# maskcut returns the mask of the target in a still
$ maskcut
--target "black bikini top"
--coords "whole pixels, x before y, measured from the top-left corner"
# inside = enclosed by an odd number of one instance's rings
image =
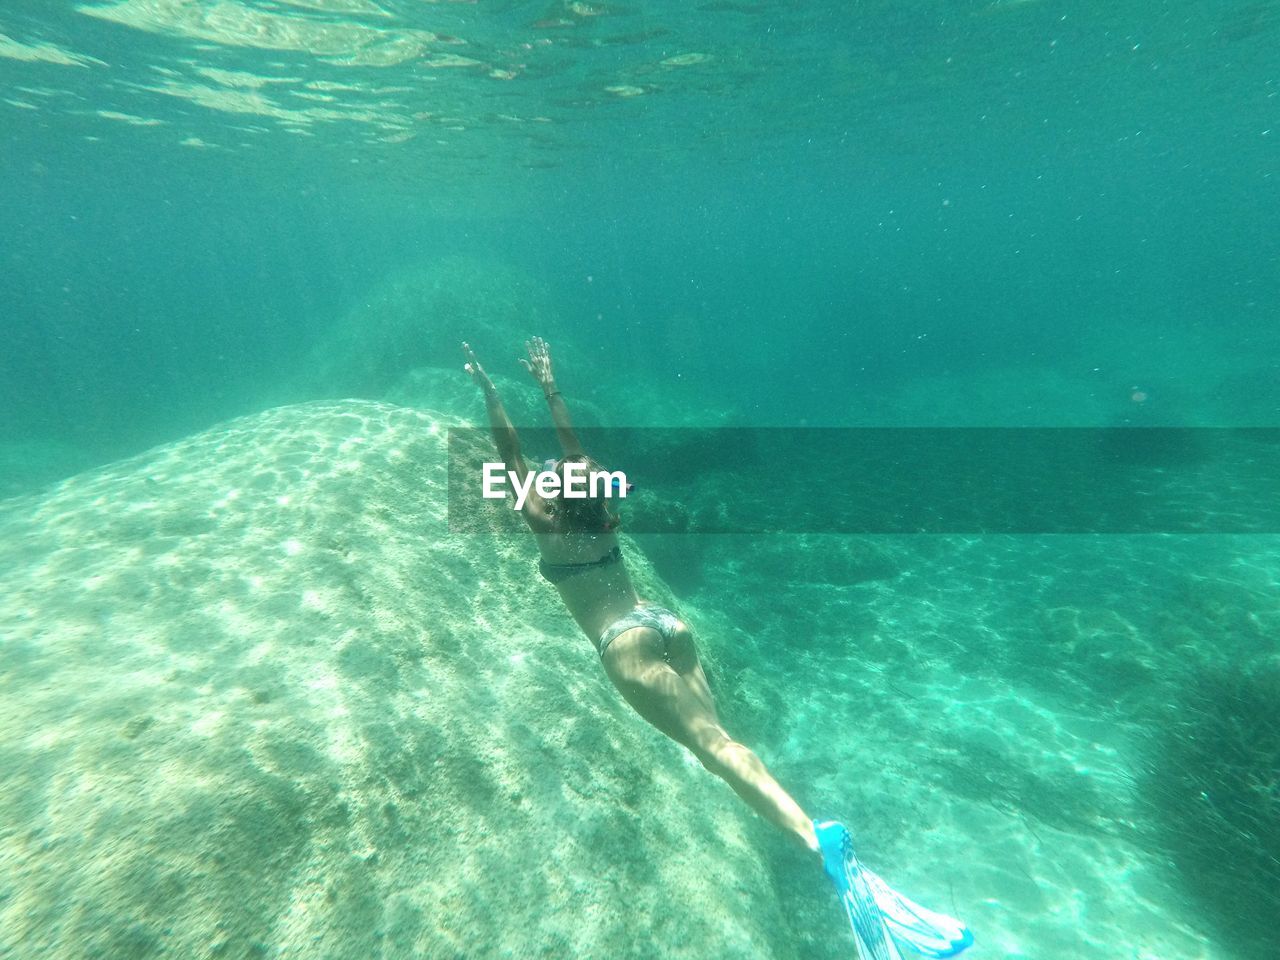
[[[603,567],[621,561],[622,557],[620,546],[616,544],[613,549],[597,560],[577,563],[549,563],[544,559],[539,559],[538,568],[542,577],[552,584],[557,584],[575,575],[590,569]]]

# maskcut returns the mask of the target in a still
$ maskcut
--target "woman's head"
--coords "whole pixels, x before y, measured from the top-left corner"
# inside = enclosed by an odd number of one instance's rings
[[[564,528],[563,532],[604,532],[614,530],[620,523],[620,518],[609,509],[606,491],[598,490],[599,484],[586,483],[587,497],[564,497],[563,492],[547,500],[552,515]],[[558,475],[561,481],[561,492],[565,488],[566,463],[582,463],[585,469],[574,471],[576,478],[590,478],[595,472],[604,472],[604,467],[592,458],[584,454],[547,462],[544,468]],[[593,491],[599,495],[592,496]]]

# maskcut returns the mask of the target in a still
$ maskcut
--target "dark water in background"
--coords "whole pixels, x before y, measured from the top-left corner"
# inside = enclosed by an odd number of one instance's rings
[[[381,3],[394,18],[340,12],[344,5],[241,4],[252,13],[318,23],[428,29],[469,41],[433,46],[483,63],[435,70],[422,55],[384,66],[343,66],[305,52],[216,42],[221,22],[193,0],[135,14],[136,29],[57,3],[11,0],[0,14],[0,31],[29,50],[48,44],[102,62],[80,66],[4,57],[0,310],[9,346],[2,359],[6,438],[66,440],[108,458],[254,408],[263,385],[297,363],[319,332],[390,272],[448,254],[493,256],[544,279],[553,292],[559,335],[598,355],[602,378],[638,368],[657,389],[675,374],[663,347],[675,345],[709,398],[773,397],[763,422],[842,422],[883,385],[970,372],[998,385],[1005,369],[1029,362],[1086,381],[1123,416],[1130,388],[1142,387],[1153,423],[1275,424],[1280,418],[1276,353],[1280,83],[1273,56],[1280,18],[1275,4],[1024,3],[830,4],[798,10],[755,4],[652,4],[589,16],[555,4],[439,5]],[[393,131],[351,119],[283,121],[262,114],[290,102],[277,86],[218,85],[199,68],[344,84],[337,105],[395,101]],[[196,85],[240,97],[213,107]],[[145,126],[97,115],[100,110],[163,123]],[[661,67],[662,60],[692,53],[706,61]],[[939,396],[937,423],[948,422],[948,397]],[[1075,422],[1097,422],[1094,408],[1080,409]],[[182,146],[190,136],[217,147]]]

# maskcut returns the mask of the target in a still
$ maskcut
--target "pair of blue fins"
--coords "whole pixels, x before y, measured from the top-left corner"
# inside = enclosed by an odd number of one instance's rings
[[[844,825],[834,821],[813,821],[823,858],[824,870],[835,886],[852,927],[860,960],[901,960],[898,942],[927,957],[942,958],[955,956],[973,943],[973,935],[960,921],[924,908],[893,890],[878,876],[861,865],[854,852],[850,833]]]

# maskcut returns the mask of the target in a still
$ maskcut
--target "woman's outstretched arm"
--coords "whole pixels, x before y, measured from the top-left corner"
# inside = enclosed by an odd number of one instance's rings
[[[564,457],[578,457],[585,453],[573,427],[566,405],[555,382],[548,344],[541,338],[535,336],[525,344],[530,358],[521,362],[543,389],[557,433]]]
[[[464,342],[462,348],[466,359],[465,370],[482,390],[485,398],[492,433],[499,453],[508,471],[514,473],[517,481],[523,486],[528,469],[521,454],[518,435],[504,407],[492,382],[481,366],[470,346]]]

